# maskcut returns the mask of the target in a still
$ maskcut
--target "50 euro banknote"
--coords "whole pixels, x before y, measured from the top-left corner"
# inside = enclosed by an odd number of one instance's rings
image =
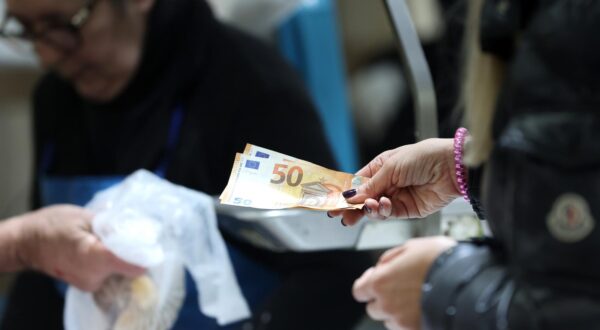
[[[237,153],[228,183],[220,198],[222,204],[265,209],[304,208],[319,210],[352,209],[361,209],[363,204],[349,204],[342,195],[343,191],[357,187],[368,180],[366,178],[347,173],[336,171],[264,148],[252,145],[247,145],[244,154]]]

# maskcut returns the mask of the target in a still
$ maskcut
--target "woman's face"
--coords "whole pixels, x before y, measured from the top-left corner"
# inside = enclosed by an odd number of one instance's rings
[[[60,29],[87,5],[87,0],[6,0],[9,13],[15,17],[31,32],[35,35],[34,46],[43,67],[54,70],[71,82],[82,97],[97,102],[106,102],[115,98],[126,86],[134,74],[140,62],[147,16],[153,4],[153,0],[122,0],[123,4],[115,4],[115,0],[94,0],[89,13],[78,30]],[[62,43],[53,42],[53,40],[68,40]]]

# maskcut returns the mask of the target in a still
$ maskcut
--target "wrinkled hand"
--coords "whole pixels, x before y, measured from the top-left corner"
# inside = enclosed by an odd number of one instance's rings
[[[91,222],[93,215],[82,208],[68,205],[59,205],[41,209],[23,216],[20,220],[20,258],[26,266],[46,273],[52,276],[63,280],[85,291],[95,291],[101,286],[105,279],[111,275],[116,274],[133,277],[143,274],[146,270],[122,261],[109,251],[91,231]]]
[[[421,289],[428,271],[434,261],[440,254],[456,244],[456,242],[444,236],[434,237],[411,239],[401,246],[386,251],[380,258],[376,266],[370,268],[354,283],[353,294],[357,301],[367,303],[366,309],[369,316],[375,320],[382,321],[388,329],[419,329],[421,317]]]
[[[353,225],[366,214],[369,218],[383,220],[389,217],[410,218],[422,218],[435,212],[445,206],[460,195],[459,188],[455,178],[455,167],[453,155],[453,139],[429,139],[418,143],[400,147],[381,154],[355,174],[371,178],[368,182],[357,188],[354,196],[347,198],[350,203],[365,203],[363,210],[339,211],[332,211],[328,214],[333,217],[342,214],[344,225]]]

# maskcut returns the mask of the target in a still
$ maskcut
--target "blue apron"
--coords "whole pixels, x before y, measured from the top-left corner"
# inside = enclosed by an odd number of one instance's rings
[[[91,200],[95,193],[110,187],[122,181],[125,176],[51,176],[46,174],[52,162],[54,151],[54,147],[50,144],[45,147],[41,165],[40,182],[41,201],[43,206],[58,204],[72,204],[83,206]],[[227,244],[228,251],[239,283],[243,294],[253,311],[265,302],[270,293],[278,286],[280,279],[278,274],[248,258],[231,245]],[[173,329],[231,330],[241,328],[242,322],[223,327],[218,326],[215,319],[206,317],[198,310],[198,293],[190,274],[186,271],[186,296],[178,318]],[[166,154],[154,173],[160,177],[164,178],[172,155],[177,145],[183,117],[183,109],[180,105],[172,112]],[[67,286],[61,282],[56,285],[64,295]]]

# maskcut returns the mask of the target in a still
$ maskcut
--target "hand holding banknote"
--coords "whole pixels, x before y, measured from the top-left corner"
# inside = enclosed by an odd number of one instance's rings
[[[344,191],[356,188],[366,182],[366,178],[347,173],[335,171],[264,148],[248,144],[243,154],[237,153],[228,184],[220,198],[222,204],[267,209],[304,208],[319,210],[362,209],[362,204],[349,204],[342,195]]]
[[[343,215],[343,225],[353,225],[366,214],[369,218],[383,220],[389,217],[406,218],[420,218],[430,215],[445,206],[460,195],[455,172],[453,145],[452,139],[429,139],[416,144],[403,146],[380,154],[356,174],[372,178],[356,189],[345,192],[348,203],[364,203],[363,210],[335,211],[328,212],[330,216]]]

